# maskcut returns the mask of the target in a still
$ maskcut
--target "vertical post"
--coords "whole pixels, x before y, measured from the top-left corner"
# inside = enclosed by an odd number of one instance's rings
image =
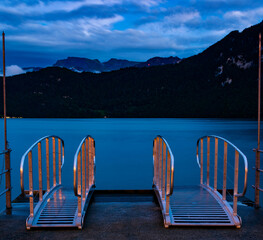
[[[256,154],[255,179],[255,206],[256,208],[259,207],[259,189],[260,177],[260,173],[258,170],[260,167],[260,151],[259,153],[260,147],[260,123],[261,105],[261,33],[259,33],[259,57],[258,80],[258,142]]]
[[[158,172],[159,178],[159,184],[158,182],[159,188],[160,193],[162,189],[162,153],[163,141],[160,137],[160,144],[159,148],[160,146],[159,157],[159,170],[158,168],[159,174]]]
[[[55,146],[55,139],[56,138],[52,137],[52,141],[53,149],[52,147],[53,153],[53,186],[56,186],[56,154],[55,149],[56,151]]]
[[[34,210],[33,193],[33,180],[32,163],[32,152],[31,150],[28,154],[28,160],[29,176],[29,187],[30,203],[30,215],[32,218],[34,214]]]
[[[8,149],[7,134],[6,112],[6,78],[5,57],[5,34],[3,31],[2,35],[2,39],[3,59],[3,91],[4,117],[4,137],[5,151],[9,150]],[[6,209],[11,209],[11,182],[10,163],[10,150],[9,152],[5,154],[5,170],[7,171],[5,175],[7,193],[6,191]]]
[[[215,155],[214,170],[214,190],[217,191],[217,174],[218,168],[217,170],[218,166],[218,138],[215,138]]]
[[[86,166],[85,164],[86,168],[86,191],[90,190],[89,189],[89,157],[88,150],[89,152],[88,147],[88,140],[86,137],[85,142],[85,152]]]
[[[82,161],[82,200],[85,200],[86,194],[86,188],[85,184],[86,180],[85,173],[86,168],[85,163],[85,144],[83,143],[81,148],[81,152],[82,156],[81,155]]]
[[[6,117],[6,78],[5,80],[6,76],[5,61],[5,34],[3,31],[2,36],[2,42],[3,46],[2,44],[3,52],[3,95],[4,111],[4,135],[5,145],[5,149],[6,151],[8,147],[7,138],[7,134]]]
[[[159,165],[160,153],[160,139],[158,136],[156,140],[157,141],[156,150],[156,177],[155,182],[156,180],[156,186],[159,191],[159,167],[160,163]]]
[[[167,185],[166,194],[169,194],[170,192],[171,176],[171,158],[169,150],[167,153]],[[165,212],[166,212],[165,214],[169,216],[169,208],[170,200],[170,196],[166,196],[166,207]]]
[[[61,150],[61,141],[62,140],[58,139],[58,168],[59,180],[59,184],[61,184],[61,180],[62,176],[60,175],[62,175],[62,171],[61,167],[62,165]]]
[[[78,163],[77,169],[78,183],[78,194],[81,195],[81,168],[80,163],[81,165],[81,158],[80,153],[79,151],[77,159]],[[81,197],[78,197],[78,216],[81,216],[82,204],[81,205],[82,201]]]
[[[10,150],[7,150],[9,151],[5,153],[5,170],[7,171],[5,175],[7,176],[5,176],[6,184],[6,189],[8,189],[8,191],[6,193],[6,209],[10,209],[12,208],[11,203],[11,175],[10,170],[11,172],[10,163]]]
[[[166,194],[165,190],[165,186],[166,180],[165,182],[166,172],[166,145],[164,141],[163,143],[163,170],[162,177],[163,181],[162,184],[162,200],[165,200],[165,192]]]
[[[207,137],[207,186],[209,186],[209,182],[210,168],[210,137]]]
[[[95,142],[93,138],[92,141],[92,183],[95,184]]]
[[[237,150],[235,150],[235,164],[234,181],[234,187],[233,204],[233,215],[236,216],[237,216],[237,199],[238,201],[236,194],[237,196],[238,190],[238,176],[239,160],[239,154]]]
[[[200,184],[203,184],[203,139],[200,140],[200,144],[201,152],[200,150],[201,159],[201,163],[200,161],[201,166],[200,171]]]
[[[38,145],[38,164],[39,180],[39,201],[42,201],[43,193],[42,177],[42,161],[41,146],[41,142],[39,142]]]
[[[153,142],[153,165],[154,169],[153,174],[153,184],[156,185],[156,166],[157,162],[156,159],[156,150],[157,142],[156,137]]]
[[[226,188],[227,172],[227,145],[228,147],[227,142],[224,142],[224,164],[223,179],[223,200],[226,200]]]
[[[92,160],[93,162],[92,155],[92,144],[90,136],[88,139],[89,145],[89,187],[93,186],[92,185],[92,179],[93,181],[92,176]]]
[[[50,170],[49,155],[49,140],[50,139],[46,138],[46,166],[47,182],[47,191],[51,190],[50,189]]]

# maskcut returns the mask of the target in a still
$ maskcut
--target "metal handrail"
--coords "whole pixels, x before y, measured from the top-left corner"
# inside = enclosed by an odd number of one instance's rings
[[[95,167],[96,169],[95,160],[95,140],[89,135],[85,137],[84,137],[80,143],[78,147],[74,156],[73,174],[74,182],[74,193],[78,198],[78,216],[81,216],[82,210],[85,204],[82,204],[82,200],[85,203],[87,197],[90,190],[95,184]]]
[[[7,149],[1,152],[0,151],[0,155],[5,155],[3,163],[3,168],[6,170],[3,170],[0,174],[0,185],[2,182],[2,175],[5,175],[5,190],[4,190],[0,193],[0,197],[1,196],[5,194],[6,194],[6,209],[8,209],[12,208],[11,203],[11,172],[10,161],[11,149]]]
[[[163,143],[164,142],[167,149],[170,155],[170,166],[171,172],[170,179],[171,177],[170,187],[168,192],[166,192],[166,196],[171,196],[173,192],[174,182],[174,157],[170,147],[167,141],[166,140],[166,139],[159,135],[157,135],[153,142],[153,148],[154,146],[155,140],[158,138],[162,139]],[[153,169],[155,169],[154,157],[153,155]],[[153,182],[154,182],[155,177],[154,175]]]
[[[248,167],[248,163],[247,158],[239,148],[238,148],[232,143],[226,139],[222,137],[214,135],[206,135],[208,136],[204,136],[198,139],[197,144],[197,152],[196,156],[197,158],[197,162],[199,166],[199,168],[201,168],[199,159],[198,148],[200,140],[209,137],[216,138],[221,140],[225,142],[229,145],[233,147],[242,157],[244,162],[245,174],[244,179],[244,187],[242,193],[238,193],[234,195],[237,197],[241,197],[245,195],[247,188],[247,181]]]
[[[7,149],[9,150],[5,150],[1,152],[0,151],[0,155],[11,153],[11,149]],[[9,172],[11,169],[7,169],[2,172],[0,172],[0,176]],[[1,180],[0,182],[1,184]]]
[[[248,162],[246,156],[233,144],[224,138],[218,136],[212,135],[208,135],[202,137],[197,140],[197,150],[196,154],[197,162],[199,166],[200,170],[200,184],[204,186],[203,180],[204,176],[203,175],[203,154],[204,156],[203,149],[203,140],[207,138],[207,165],[206,174],[207,172],[206,181],[206,186],[211,190],[218,193],[217,184],[217,178],[218,156],[218,140],[223,141],[224,145],[224,159],[223,184],[223,188],[221,196],[222,200],[226,200],[227,170],[227,151],[228,145],[234,148],[235,152],[234,184],[233,203],[233,215],[236,216],[237,214],[237,198],[245,195],[247,187]],[[209,183],[210,163],[210,138],[215,138],[215,152],[214,157],[215,155],[214,164],[214,187],[213,190]],[[242,156],[244,163],[244,185],[242,193],[238,193],[238,183],[239,161],[239,155]],[[201,153],[200,151],[201,159],[201,164],[199,157],[199,142],[201,142]]]
[[[9,150],[5,150],[1,152],[0,151],[0,155],[1,155],[11,152],[11,149],[7,149]]]
[[[21,191],[23,195],[25,193],[24,186],[24,164],[26,156],[31,152],[34,148],[35,147],[44,140],[48,140],[47,141],[51,138],[58,139],[61,141],[62,145],[62,163],[60,168],[61,170],[64,164],[64,140],[59,137],[55,135],[48,135],[43,137],[38,140],[33,144],[28,149],[23,155],[21,159],[20,168],[20,179]],[[38,148],[38,153],[42,154],[41,153],[41,149],[39,150]],[[40,160],[41,162],[41,157],[37,160]],[[42,167],[41,169],[41,176],[42,174]],[[31,193],[30,196],[31,198]],[[61,178],[61,175],[60,176]],[[61,182],[61,179],[60,180]]]
[[[167,148],[170,154],[171,158],[171,165],[170,163],[171,169],[171,181],[170,186],[169,193],[166,194],[166,196],[171,196],[173,194],[174,180],[174,157],[170,147],[168,143],[165,138],[161,137],[163,136],[158,136],[164,141]]]
[[[170,204],[170,197],[173,193],[174,179],[174,157],[170,147],[168,143],[162,136],[158,135],[153,142],[153,187],[157,195],[160,205],[161,205],[163,214],[166,224],[171,221],[169,214]]]

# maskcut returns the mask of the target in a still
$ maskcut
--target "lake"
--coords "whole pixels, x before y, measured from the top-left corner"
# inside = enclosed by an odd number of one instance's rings
[[[201,119],[7,119],[9,144],[12,150],[11,156],[12,178],[12,198],[15,198],[20,192],[19,168],[21,157],[26,150],[37,140],[46,135],[56,135],[61,137],[65,142],[65,164],[63,169],[62,178],[63,184],[69,187],[73,187],[73,160],[75,152],[80,142],[84,136],[89,135],[93,136],[96,143],[96,183],[97,189],[149,189],[152,187],[153,167],[152,154],[153,140],[156,135],[162,135],[168,142],[173,152],[175,161],[175,185],[195,185],[199,183],[200,175],[199,167],[196,162],[196,142],[199,137],[206,135],[217,135],[226,138],[238,147],[247,156],[249,164],[248,188],[247,196],[253,199],[254,192],[251,186],[254,182],[254,171],[252,170],[255,160],[255,153],[251,150],[257,146],[257,122],[250,120]],[[1,150],[3,148],[3,130],[2,132]],[[3,127],[3,118],[0,123]]]

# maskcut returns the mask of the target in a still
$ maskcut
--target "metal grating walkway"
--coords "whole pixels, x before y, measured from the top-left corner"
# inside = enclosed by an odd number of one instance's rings
[[[197,225],[210,226],[214,225],[219,226],[233,226],[235,225],[228,213],[221,203],[204,188],[200,186],[189,186],[185,187],[174,187],[174,191],[171,197],[170,208],[170,213],[172,217],[172,225]]]
[[[198,165],[200,168],[200,185],[196,186],[178,187],[174,187],[174,156],[168,143],[163,137],[158,135],[153,142],[153,187],[161,208],[164,221],[164,226],[167,228],[172,225],[187,226],[234,226],[240,229],[242,222],[237,213],[237,207],[238,197],[244,196],[247,188],[247,179],[248,165],[246,156],[234,145],[227,140],[221,137],[212,135],[199,138],[197,142],[197,150],[196,157]],[[228,156],[229,151],[230,159],[234,160],[234,176],[233,187],[233,201],[230,206],[226,199],[227,191],[227,184],[229,185],[231,178],[227,176]],[[238,182],[239,184],[239,157],[244,161],[244,179],[243,190],[239,194]],[[222,181],[222,192],[218,192],[218,160],[223,161],[223,178],[219,180]],[[219,159],[219,153],[223,154],[223,158]],[[190,170],[187,174],[191,177]],[[211,144],[214,151],[211,152]],[[204,141],[206,146],[204,147]]]
[[[52,195],[44,204],[38,215],[33,223],[32,227],[68,227],[76,227],[75,220],[77,216],[77,199],[74,195],[73,191],[71,191],[61,188]]]
[[[30,214],[26,221],[26,226],[28,230],[33,227],[76,227],[82,229],[87,208],[93,194],[95,187],[95,140],[89,135],[83,138],[75,154],[74,159],[73,173],[74,177],[74,190],[69,190],[65,189],[62,184],[62,168],[64,164],[64,142],[60,137],[53,135],[49,135],[41,138],[34,143],[24,154],[21,159],[20,168],[20,179],[21,191],[23,196],[29,197]],[[28,162],[28,184],[29,189],[25,191],[24,184],[24,170],[25,162]],[[33,176],[37,174],[33,174],[36,164],[37,158],[38,178],[34,178],[38,183],[38,190],[33,190],[35,185]],[[43,189],[43,183],[46,183],[46,190]],[[37,203],[35,202],[37,196]]]

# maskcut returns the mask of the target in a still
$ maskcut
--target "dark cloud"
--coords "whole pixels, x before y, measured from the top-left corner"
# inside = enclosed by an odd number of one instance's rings
[[[163,56],[177,55],[181,57],[186,57],[197,53],[219,40],[231,31],[236,29],[240,30],[262,21],[263,11],[262,0],[171,0],[102,0],[34,0],[21,1],[15,0],[1,0],[0,5],[0,30],[5,30],[8,50],[7,58],[9,65],[27,66],[32,64],[42,66],[53,64],[56,59],[71,56],[78,56],[106,60],[111,57],[126,58],[133,60],[145,60],[156,55]]]

